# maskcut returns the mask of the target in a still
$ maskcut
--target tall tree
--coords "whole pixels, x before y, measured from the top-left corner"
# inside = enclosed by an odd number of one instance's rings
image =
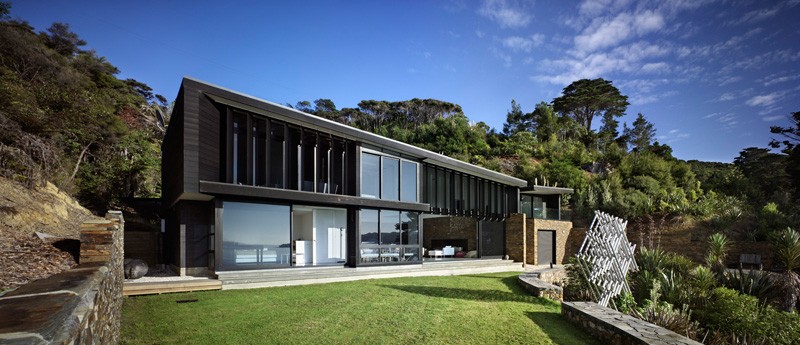
[[[540,142],[548,141],[555,138],[555,136],[558,130],[558,119],[552,107],[547,102],[540,102],[531,114],[531,119],[535,125],[535,134]]]
[[[525,131],[534,131],[534,123],[532,117],[532,113],[525,114],[521,109],[521,107],[516,101],[512,99],[511,104],[511,110],[508,111],[506,121],[503,126],[503,134],[510,137],[511,136],[518,132]]]
[[[80,47],[84,46],[87,42],[79,37],[76,33],[72,32],[69,24],[56,22],[51,25],[47,30],[48,34],[45,35],[45,44],[62,55],[72,57],[80,51]]]
[[[770,128],[771,133],[780,135],[782,140],[773,139],[769,145],[774,148],[782,148],[782,152],[788,155],[786,171],[790,176],[794,189],[794,199],[800,198],[800,111],[794,112],[790,115],[791,125],[786,127],[774,126]]]
[[[617,121],[613,115],[607,112],[602,117],[603,122],[598,133],[599,146],[603,148],[612,143],[619,135],[618,129],[619,121]]]
[[[645,117],[639,112],[636,119],[633,123],[633,128],[627,129],[625,134],[629,139],[629,141],[632,146],[632,150],[637,151],[645,151],[651,146],[656,136],[656,131],[654,125],[645,119]]]
[[[592,121],[595,116],[608,115],[615,117],[623,116],[628,106],[627,96],[621,94],[620,92],[611,82],[601,78],[595,79],[582,79],[574,82],[563,89],[562,96],[558,97],[553,100],[553,108],[564,116],[571,116],[576,122],[582,126],[589,132],[591,131]]]

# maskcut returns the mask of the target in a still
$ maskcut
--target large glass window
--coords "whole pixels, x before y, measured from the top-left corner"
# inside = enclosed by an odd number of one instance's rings
[[[266,131],[267,123],[265,119],[254,117],[252,121],[252,141],[253,181],[254,185],[262,186],[266,186],[266,174],[267,168],[266,157],[266,139],[267,135]]]
[[[381,244],[384,245],[400,245],[400,211],[382,210],[380,213],[380,222]]]
[[[419,229],[419,212],[404,212],[393,210],[382,210],[362,209],[359,216],[360,242],[359,254],[361,263],[371,264],[380,263],[392,263],[420,261]]]
[[[399,191],[400,179],[399,181],[400,168],[399,159],[387,157],[382,157],[382,180],[381,187],[382,191],[381,195],[381,199],[388,200],[399,200]]]
[[[232,154],[233,176],[232,182],[235,184],[247,184],[247,123],[245,115],[234,111],[233,120],[233,136],[232,141],[233,150]]]
[[[300,165],[301,169],[301,182],[302,180],[301,190],[311,192],[315,192],[315,179],[317,146],[317,133],[314,131],[303,130],[302,139],[302,161]]]
[[[269,187],[280,188],[285,188],[284,181],[285,162],[284,153],[286,149],[285,134],[285,128],[282,123],[274,122],[270,122],[270,129],[269,162]]]
[[[289,206],[265,204],[230,202],[223,202],[223,231],[222,236],[223,244],[222,267],[237,267],[253,265],[289,266],[290,256],[290,220],[291,214]]]
[[[379,244],[379,235],[378,210],[364,209],[360,211],[360,218],[359,227],[361,235],[361,244]]]
[[[374,154],[362,153],[361,170],[361,196],[371,198],[380,198],[380,157]]]
[[[415,163],[407,161],[402,161],[401,168],[401,193],[400,200],[408,202],[418,202],[418,185],[417,181],[418,175],[418,165]]]
[[[401,244],[406,245],[414,245],[419,244],[419,213],[415,212],[404,212],[406,211],[400,213],[401,233]]]

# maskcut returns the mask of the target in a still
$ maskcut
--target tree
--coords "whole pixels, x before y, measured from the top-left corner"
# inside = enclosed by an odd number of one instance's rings
[[[603,116],[603,123],[598,133],[599,145],[601,148],[605,149],[605,147],[613,142],[619,136],[618,127],[619,121],[617,121],[613,115],[609,113],[605,113]]]
[[[656,131],[654,125],[645,119],[645,117],[639,112],[636,119],[633,123],[633,127],[625,134],[629,137],[629,141],[632,146],[632,150],[637,151],[643,151],[648,149],[651,145],[656,135]]]
[[[508,111],[506,121],[503,126],[503,134],[509,138],[518,132],[525,131],[534,131],[534,124],[532,118],[533,116],[531,112],[527,114],[523,113],[520,106],[516,101],[512,99],[511,104],[511,110]]]
[[[574,82],[563,89],[562,96],[558,97],[553,100],[553,104],[554,110],[562,114],[562,116],[571,116],[576,122],[582,126],[589,132],[592,130],[592,121],[595,116],[608,115],[612,117],[619,117],[624,115],[628,105],[627,96],[621,94],[619,90],[609,81],[599,78],[597,79],[582,79]]]
[[[794,195],[795,199],[800,197],[800,144],[800,117],[800,111],[792,113],[790,117],[791,125],[787,127],[773,126],[770,129],[771,133],[778,134],[784,138],[780,141],[772,139],[769,145],[773,148],[783,148],[782,152],[788,155],[786,171],[790,176],[794,189]]]
[[[80,47],[84,46],[87,42],[79,38],[77,34],[71,31],[69,24],[56,22],[51,25],[46,31],[50,34],[45,34],[45,43],[46,45],[60,54],[65,56],[72,57],[80,51]]]
[[[535,125],[535,134],[540,142],[545,142],[555,138],[556,133],[558,129],[558,119],[552,107],[548,103],[540,102],[531,114],[531,119]]]

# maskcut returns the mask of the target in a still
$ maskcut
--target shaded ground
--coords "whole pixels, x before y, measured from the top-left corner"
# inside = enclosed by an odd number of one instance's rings
[[[70,268],[76,263],[70,252],[77,250],[76,243],[79,237],[81,223],[94,217],[89,211],[82,207],[68,195],[60,191],[54,185],[49,184],[37,190],[28,189],[16,182],[0,177],[0,292],[22,285],[32,280],[41,279]],[[36,236],[35,231],[58,236],[59,238],[43,240]],[[58,243],[59,249],[53,246],[54,241]]]
[[[122,343],[129,344],[184,343],[189,344],[307,343],[345,344],[360,343],[506,344],[594,344],[593,339],[560,317],[560,304],[528,295],[516,283],[517,272],[467,276],[398,278],[263,289],[202,292],[132,297],[126,298],[123,308]]]

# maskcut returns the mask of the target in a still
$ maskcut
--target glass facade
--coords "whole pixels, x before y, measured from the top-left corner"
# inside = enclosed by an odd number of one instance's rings
[[[418,177],[418,165],[415,163],[407,161],[402,161],[400,173],[401,174],[400,185],[400,200],[406,202],[418,202],[418,185],[417,181]]]
[[[421,261],[420,252],[420,222],[419,213],[389,210],[362,209],[359,213],[359,227],[360,231],[359,256],[361,264],[383,264],[417,262]]]
[[[545,219],[554,220],[561,220],[560,207],[560,199],[558,195],[530,195],[522,194],[520,201],[521,212],[525,214],[527,218]]]
[[[221,180],[229,183],[287,189],[321,193],[346,194],[347,160],[351,158],[346,153],[351,142],[329,134],[289,124],[269,118],[234,109],[230,113],[227,135],[227,166],[221,170],[226,174]]]
[[[393,157],[364,152],[361,153],[361,197],[374,198],[395,201],[418,202],[418,164],[413,162]]]
[[[289,206],[266,204],[229,202],[225,201],[223,205],[222,230],[222,267],[237,268],[253,266],[290,266],[290,234],[291,214]]]
[[[508,213],[507,199],[508,195],[505,185],[459,172],[431,165],[425,164],[423,168],[424,184],[422,194],[424,198],[423,202],[430,204],[433,213],[455,215],[475,216],[484,219],[502,220]]]
[[[380,178],[380,156],[366,153],[362,153],[361,162],[361,196],[369,198],[380,198],[381,181]]]

